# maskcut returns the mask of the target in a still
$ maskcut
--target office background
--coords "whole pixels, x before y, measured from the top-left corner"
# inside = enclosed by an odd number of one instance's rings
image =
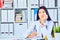
[[[36,19],[36,15],[37,9],[41,6],[45,6],[47,9],[51,18],[54,22],[56,26],[59,25],[60,25],[60,0],[0,0],[0,38],[8,38],[6,37],[15,38],[13,37],[18,38],[23,38],[24,36],[25,31],[28,29],[30,22],[37,20]]]

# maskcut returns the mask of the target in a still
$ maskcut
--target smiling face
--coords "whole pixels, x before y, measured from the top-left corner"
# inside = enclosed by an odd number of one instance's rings
[[[44,21],[48,19],[48,15],[46,13],[44,9],[40,9],[38,13],[38,15],[40,20],[44,20]]]

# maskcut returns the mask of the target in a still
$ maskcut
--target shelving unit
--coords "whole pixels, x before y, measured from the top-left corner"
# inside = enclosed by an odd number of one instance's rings
[[[60,24],[60,17],[59,19],[60,15],[60,0],[3,0],[5,1],[1,0],[4,2],[2,2],[2,6],[0,5],[1,6],[0,9],[0,37],[3,37],[1,38],[6,37],[10,37],[15,38],[13,37],[17,38],[21,38],[22,37],[23,39],[24,35],[24,34],[28,28],[31,21],[35,21],[36,19],[37,9],[41,6],[46,6],[50,16],[54,22],[58,22],[59,26]],[[8,5],[10,6],[7,6]],[[17,20],[19,21],[16,21]]]
[[[28,24],[28,16],[27,18],[28,14],[28,13],[27,9],[28,11],[27,6],[27,0],[16,0],[18,1],[14,0],[4,0],[3,6],[4,7],[0,8],[0,38],[3,37],[1,38],[6,37],[11,37],[9,38],[14,37],[18,37],[16,38],[21,37],[25,36],[23,35],[25,30],[27,30]],[[20,19],[21,15],[17,13],[21,12],[22,16],[22,21],[20,23]],[[17,23],[15,19],[19,20]],[[23,5],[22,6],[22,4],[23,4]],[[24,4],[25,4],[25,5],[24,6]],[[17,6],[17,7],[16,8],[16,6]],[[16,16],[16,14],[17,14],[17,15]],[[19,37],[19,35],[20,35],[20,36]]]
[[[58,16],[59,18],[58,14],[59,16],[58,10],[59,12],[58,8],[59,10],[58,3],[59,0],[37,0],[39,1],[38,4],[39,6],[37,7],[44,6],[47,8],[47,9],[52,20],[53,22],[54,20],[54,24],[57,20],[59,26],[59,22],[58,19],[59,21]],[[38,8],[34,6],[35,7],[31,8],[32,12],[31,10],[32,15],[31,19],[32,17],[32,21],[36,20],[37,15],[36,17],[37,11]],[[32,2],[33,2],[33,1],[32,0]],[[32,4],[31,3],[31,5],[32,5]],[[34,15],[34,16],[33,17],[33,15]]]

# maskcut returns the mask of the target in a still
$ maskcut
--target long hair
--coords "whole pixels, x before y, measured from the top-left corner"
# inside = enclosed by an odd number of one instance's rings
[[[45,6],[41,6],[41,8],[40,6],[37,12],[37,20],[39,20],[39,18],[38,14],[40,9],[44,9],[47,15],[48,15],[48,19],[46,20],[50,21],[51,19],[48,12],[46,7]]]

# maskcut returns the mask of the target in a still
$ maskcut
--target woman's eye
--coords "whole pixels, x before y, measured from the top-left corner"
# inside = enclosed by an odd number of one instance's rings
[[[44,11],[43,12],[44,14]]]

